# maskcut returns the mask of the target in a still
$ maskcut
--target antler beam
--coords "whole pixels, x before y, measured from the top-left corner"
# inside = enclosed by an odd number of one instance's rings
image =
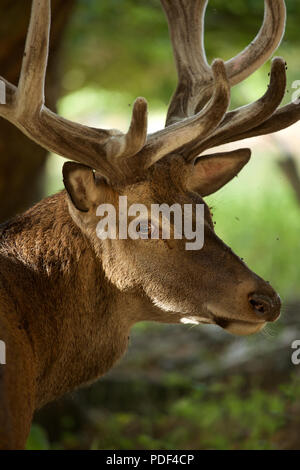
[[[260,125],[256,126],[249,130],[240,134],[236,135],[230,140],[231,142],[253,137],[274,133],[284,129],[291,126],[300,120],[300,104],[290,103],[277,110],[272,116]]]

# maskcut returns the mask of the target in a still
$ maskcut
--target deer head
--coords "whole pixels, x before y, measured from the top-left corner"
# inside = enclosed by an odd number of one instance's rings
[[[286,81],[286,64],[282,58],[273,58],[271,67],[270,80],[266,93],[256,102],[229,112],[230,88],[245,79],[269,59],[280,43],[285,27],[285,0],[265,0],[265,14],[263,24],[257,36],[245,50],[227,62],[217,59],[208,65],[203,46],[204,18],[207,0],[161,0],[168,22],[178,74],[178,86],[169,106],[165,128],[147,136],[147,104],[145,98],[137,98],[133,106],[131,123],[128,132],[90,128],[67,120],[55,114],[45,107],[44,88],[48,51],[50,19],[50,0],[33,0],[32,13],[18,88],[3,79],[7,89],[7,104],[0,106],[0,115],[11,122],[30,138],[45,148],[74,161],[65,164],[63,171],[70,215],[90,243],[109,280],[119,291],[130,292],[146,301],[159,312],[157,319],[161,321],[211,323],[237,334],[249,334],[260,330],[267,322],[276,320],[280,313],[280,299],[271,286],[248,268],[215,233],[210,211],[203,199],[228,183],[249,161],[251,151],[246,149],[200,156],[203,151],[222,144],[277,131],[291,125],[300,118],[300,105],[291,104],[278,109],[285,93]],[[196,251],[185,250],[183,239],[132,239],[98,240],[96,229],[99,219],[96,214],[99,204],[109,203],[118,208],[119,196],[127,196],[128,204],[141,203],[149,207],[153,203],[205,205],[204,246]]]

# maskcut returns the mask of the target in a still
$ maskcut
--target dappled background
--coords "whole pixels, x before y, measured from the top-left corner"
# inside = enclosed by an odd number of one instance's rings
[[[128,353],[113,370],[92,387],[80,390],[37,413],[27,448],[100,449],[277,449],[300,448],[300,367],[291,363],[291,343],[300,338],[300,123],[287,130],[274,135],[237,143],[239,147],[250,145],[253,150],[252,160],[237,179],[209,199],[218,233],[257,273],[271,282],[281,295],[284,307],[281,319],[262,333],[248,338],[233,337],[214,326],[173,326],[144,323],[133,328]],[[52,53],[47,81],[48,103],[65,117],[93,126],[126,129],[129,121],[131,106],[136,96],[146,96],[150,110],[150,132],[163,127],[168,102],[176,84],[176,77],[165,18],[158,0],[53,0],[54,15],[53,20]],[[63,159],[55,155],[47,156],[7,124],[0,122],[0,218],[4,219],[22,210],[42,197],[62,189],[61,170]],[[227,59],[236,54],[252,40],[259,28],[263,15],[263,0],[210,0],[206,22],[206,48],[209,61],[216,57]],[[15,58],[21,57],[29,10],[29,0],[20,0],[12,5],[7,1],[0,20],[0,58],[1,74],[16,82],[19,70]],[[278,53],[286,59],[288,66],[288,87],[284,103],[290,102],[294,92],[293,83],[300,78],[300,3],[296,0],[287,0],[288,15],[287,32]],[[239,106],[259,98],[266,90],[270,65],[269,63],[232,91],[232,107]],[[235,143],[223,148],[235,148]]]

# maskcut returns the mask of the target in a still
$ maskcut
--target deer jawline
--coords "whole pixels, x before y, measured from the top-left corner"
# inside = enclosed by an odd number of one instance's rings
[[[195,324],[193,325],[202,324],[214,324],[220,327],[226,331],[232,334],[239,335],[249,335],[254,334],[259,331],[265,327],[266,323],[265,321],[258,321],[254,322],[246,321],[238,319],[227,318],[215,315],[210,311],[210,317],[193,316],[189,316],[181,318],[180,322],[184,324]]]
[[[233,334],[241,336],[254,334],[262,330],[265,326],[267,322],[263,321],[251,322],[242,320],[223,318],[215,316],[214,317],[215,324],[219,326],[226,331]]]

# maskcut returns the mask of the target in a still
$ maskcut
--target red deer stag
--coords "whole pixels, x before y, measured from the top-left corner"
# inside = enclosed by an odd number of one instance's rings
[[[137,322],[146,320],[173,323],[189,320],[215,324],[235,334],[252,334],[262,329],[266,323],[277,319],[280,313],[280,299],[271,286],[253,272],[216,235],[210,213],[202,198],[216,191],[235,177],[250,159],[250,150],[245,148],[225,153],[216,153],[198,158],[201,152],[224,143],[278,131],[300,119],[300,105],[291,104],[278,109],[285,93],[286,81],[286,64],[282,58],[273,58],[268,89],[260,99],[250,105],[228,112],[231,87],[245,79],[269,59],[280,43],[285,29],[285,0],[265,0],[265,14],[263,24],[257,36],[245,50],[227,62],[217,59],[209,66],[203,47],[203,20],[208,0],[161,0],[168,22],[178,74],[178,85],[169,107],[165,129],[147,136],[147,104],[144,98],[136,98],[128,133],[92,128],[69,121],[51,112],[44,104],[44,87],[48,53],[50,18],[50,0],[33,0],[31,17],[18,88],[3,79],[6,86],[6,104],[0,106],[0,115],[11,122],[30,138],[48,150],[73,160],[64,165],[63,173],[66,190],[42,201],[23,214],[2,225],[0,233],[0,339],[6,343],[6,364],[0,366],[0,447],[4,449],[23,448],[28,435],[34,410],[81,385],[95,380],[108,371],[126,350],[130,328]],[[142,203],[148,207],[153,203],[204,204],[204,247],[199,251],[184,250],[184,239],[99,239],[95,231],[100,218],[95,214],[99,204],[108,203],[118,207],[119,196],[127,196],[128,204]]]

